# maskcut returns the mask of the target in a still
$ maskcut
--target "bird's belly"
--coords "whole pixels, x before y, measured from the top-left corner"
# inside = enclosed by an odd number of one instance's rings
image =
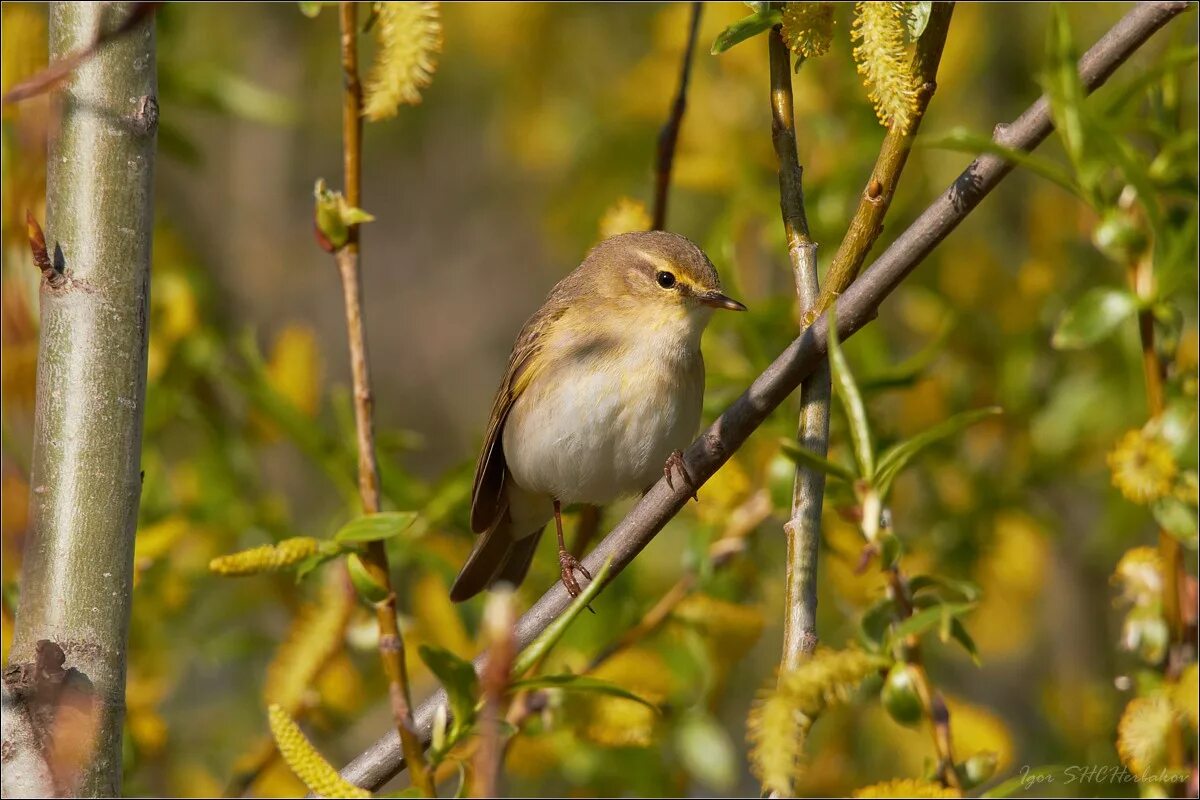
[[[673,450],[687,445],[698,427],[703,391],[703,364],[684,370],[634,357],[618,360],[613,369],[596,370],[587,360],[539,377],[517,401],[506,424],[503,439],[506,462],[514,482],[528,491],[547,494],[565,503],[581,502],[603,504],[646,488],[661,476],[665,460]]]

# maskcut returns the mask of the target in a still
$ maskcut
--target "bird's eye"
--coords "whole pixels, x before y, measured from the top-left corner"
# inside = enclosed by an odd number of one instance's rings
[[[656,276],[656,281],[659,286],[665,289],[673,288],[676,284],[676,277],[672,273],[665,271],[659,271]]]

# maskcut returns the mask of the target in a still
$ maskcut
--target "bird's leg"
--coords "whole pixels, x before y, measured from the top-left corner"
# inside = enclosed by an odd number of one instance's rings
[[[561,503],[555,498],[553,505],[558,547],[558,554],[561,570],[561,580],[568,593],[573,597],[577,597],[580,593],[580,588],[573,574],[574,569],[578,569],[590,581],[593,577],[584,566],[566,549],[561,516]]]
[[[677,468],[683,479],[683,486],[689,490],[690,497],[698,502],[698,490],[695,483],[686,467],[681,450],[675,449],[668,457],[665,463],[663,472],[669,487],[674,491],[673,478],[673,470]]]

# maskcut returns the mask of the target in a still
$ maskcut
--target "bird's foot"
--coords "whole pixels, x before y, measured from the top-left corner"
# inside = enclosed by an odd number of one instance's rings
[[[561,570],[561,581],[564,587],[572,598],[579,597],[581,590],[573,571],[578,570],[590,581],[594,579],[591,574],[582,563],[566,550],[560,550],[558,554]],[[588,605],[588,611],[596,612]]]
[[[673,470],[677,469],[683,479],[683,486],[689,490],[689,495],[698,502],[698,490],[695,483],[687,469],[681,450],[675,449],[668,457],[664,465],[664,476],[670,488],[674,491]]]

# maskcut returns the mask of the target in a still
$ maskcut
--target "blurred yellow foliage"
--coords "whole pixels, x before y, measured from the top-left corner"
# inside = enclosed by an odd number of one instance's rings
[[[322,369],[315,334],[309,326],[293,324],[283,328],[275,338],[267,364],[268,381],[273,389],[287,399],[306,416],[315,416],[319,405],[322,380]]]
[[[1046,530],[1037,520],[1022,511],[1010,510],[999,513],[994,520],[990,551],[979,563],[977,579],[985,601],[979,604],[972,615],[970,629],[984,659],[1009,656],[1025,647],[1035,630],[1049,563],[1049,549]],[[989,602],[1001,598],[1003,602]]]
[[[309,696],[317,697],[317,690],[314,684],[318,676],[334,656],[340,652],[351,615],[356,607],[356,600],[344,586],[345,577],[338,570],[328,569],[319,601],[304,606],[298,612],[284,641],[280,646],[267,669],[263,692],[264,702],[268,705],[277,705],[290,714],[296,714],[304,707]]]
[[[599,223],[599,230],[600,238],[604,239],[624,233],[650,230],[652,221],[644,203],[628,197],[622,197],[606,210]]]

